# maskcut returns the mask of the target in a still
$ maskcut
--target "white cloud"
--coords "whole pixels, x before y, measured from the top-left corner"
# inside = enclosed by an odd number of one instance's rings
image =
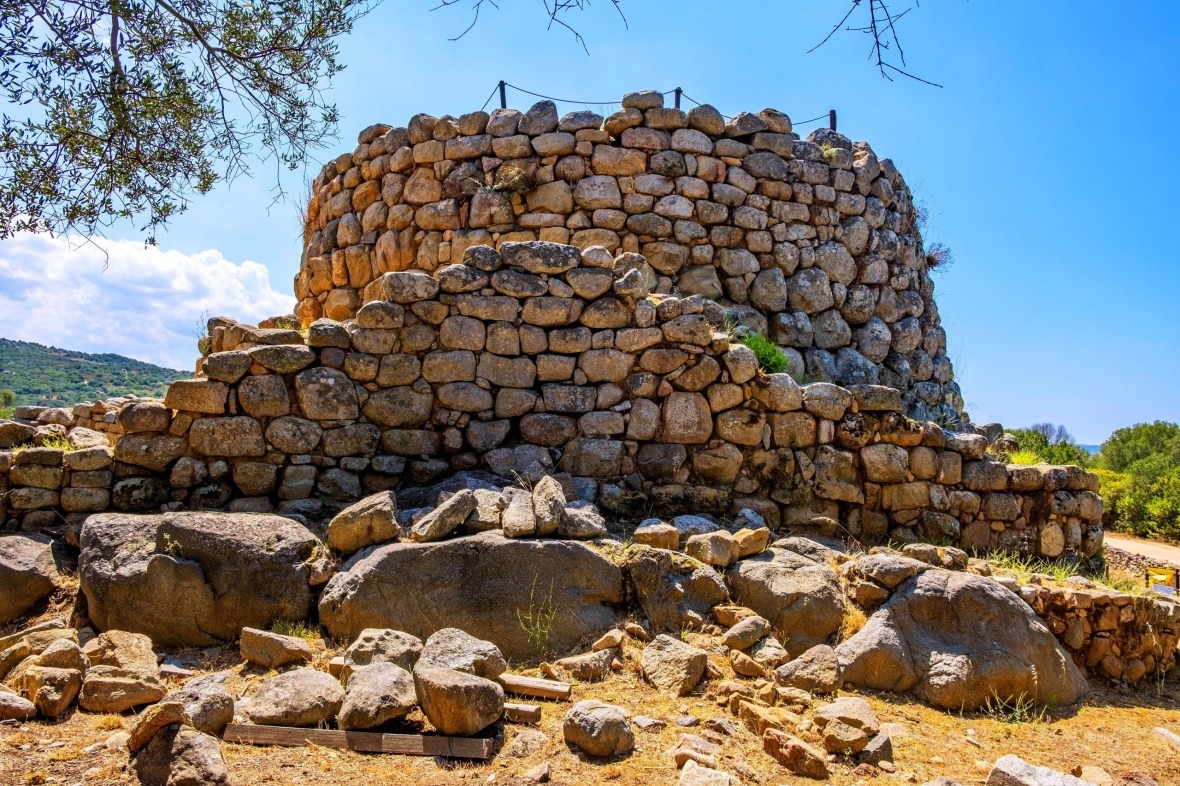
[[[189,254],[165,250],[135,241],[100,241],[84,244],[75,239],[25,234],[0,242],[0,336],[89,352],[111,352],[182,370],[192,369],[197,356],[196,339],[202,316],[225,315],[250,324],[269,316],[290,313],[295,302],[291,295],[272,289],[265,265],[248,260],[235,264],[215,249]]]

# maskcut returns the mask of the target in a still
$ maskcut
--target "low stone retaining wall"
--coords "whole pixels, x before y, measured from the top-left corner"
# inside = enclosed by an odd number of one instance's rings
[[[200,363],[202,377],[173,383],[164,402],[134,401],[121,406],[114,425],[123,432],[112,449],[100,445],[69,453],[43,447],[0,454],[5,512],[33,524],[53,524],[58,514],[188,508],[286,512],[317,518],[370,492],[478,466],[506,477],[569,473],[581,497],[594,500],[618,516],[639,519],[654,511],[706,511],[723,517],[751,507],[776,528],[810,526],[872,544],[891,539],[957,543],[973,550],[1001,548],[1050,557],[1095,554],[1103,541],[1097,477],[1075,467],[1007,466],[987,458],[985,437],[955,433],[905,417],[900,391],[880,386],[798,382],[786,373],[764,374],[750,348],[732,342],[721,306],[702,297],[651,296],[638,270],[643,257],[548,243],[526,242],[468,248],[462,263],[441,267],[433,276],[416,270],[385,273],[365,289],[366,303],[349,322],[318,320],[305,331],[254,328],[223,319],[211,320],[211,350]]]
[[[1021,595],[1047,624],[1076,662],[1090,674],[1135,684],[1145,678],[1163,675],[1175,665],[1177,644],[1180,639],[1180,605],[1173,601],[1100,589],[1048,587],[1029,584],[1020,588]]]

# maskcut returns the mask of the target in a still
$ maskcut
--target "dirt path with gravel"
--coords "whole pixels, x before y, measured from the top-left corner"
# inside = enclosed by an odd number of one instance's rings
[[[1144,540],[1107,531],[1105,535],[1105,543],[1109,547],[1139,555],[1154,561],[1176,565],[1180,565],[1180,547],[1160,542]]]

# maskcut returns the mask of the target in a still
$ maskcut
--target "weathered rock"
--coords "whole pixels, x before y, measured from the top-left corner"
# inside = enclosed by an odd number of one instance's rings
[[[573,705],[563,719],[563,736],[567,744],[572,745],[591,756],[601,758],[628,754],[634,749],[634,736],[626,714],[620,708],[595,700],[584,700]]]
[[[611,663],[616,658],[617,649],[609,648],[560,659],[553,664],[556,669],[574,679],[581,682],[598,682],[606,678],[611,672]]]
[[[27,668],[21,677],[24,694],[29,697],[41,716],[48,718],[55,718],[63,714],[73,702],[80,692],[82,684],[82,674],[78,670],[48,667],[34,665]]]
[[[363,548],[397,538],[400,533],[397,517],[396,497],[392,491],[384,491],[365,498],[338,513],[329,523],[327,534],[328,546],[347,555]]]
[[[166,699],[181,702],[189,716],[191,725],[199,731],[218,737],[221,735],[226,725],[232,721],[234,712],[234,698],[223,684],[225,673],[215,673],[192,679],[181,688],[167,695]]]
[[[1033,765],[1012,754],[1008,754],[998,759],[993,766],[988,775],[986,786],[1092,786],[1088,782],[1076,777],[1047,768]]]
[[[825,779],[828,774],[826,758],[823,753],[799,739],[776,728],[767,728],[762,736],[764,750],[792,774],[815,779]]]
[[[445,628],[430,635],[417,662],[460,671],[493,680],[499,676],[507,669],[507,665],[498,647],[491,642],[478,639],[457,628]]]
[[[780,685],[797,688],[813,693],[834,693],[840,685],[839,664],[834,650],[829,645],[817,645],[807,650],[794,660],[775,669],[775,680]]]
[[[313,533],[290,519],[263,514],[187,512],[145,516],[105,514],[88,517],[82,528],[79,572],[91,619],[100,630],[119,629],[146,633],[159,646],[205,646],[237,637],[243,627],[265,628],[277,620],[302,620],[308,617],[311,601],[310,581],[324,568],[325,550]]]
[[[340,675],[342,680],[346,682],[353,670],[369,664],[384,663],[392,663],[408,671],[412,671],[414,665],[420,657],[423,650],[423,643],[419,638],[397,630],[370,628],[362,630],[355,640],[344,653],[344,664]]]
[[[0,720],[13,720],[22,722],[33,719],[37,713],[37,708],[33,703],[15,693],[0,689]]]
[[[0,625],[5,625],[26,612],[53,592],[59,579],[52,541],[48,536],[32,534],[12,534],[0,536]]]
[[[310,661],[315,655],[308,642],[300,638],[270,632],[253,628],[247,627],[241,631],[240,655],[249,662],[267,669],[274,669],[293,663]]]
[[[504,691],[499,684],[481,677],[441,666],[431,665],[420,661],[414,668],[413,677],[418,700],[423,713],[440,734],[465,736],[477,733],[498,720],[503,711]]]
[[[666,550],[636,544],[624,553],[622,566],[635,590],[641,607],[653,627],[660,631],[679,631],[682,626],[706,618],[712,607],[730,600],[725,584],[715,570],[690,557]]]
[[[589,547],[570,541],[508,539],[498,532],[489,532],[432,544],[390,543],[354,557],[327,583],[319,607],[320,620],[334,638],[348,640],[367,627],[394,628],[422,637],[452,625],[497,645],[508,658],[530,658],[539,654],[522,633],[519,615],[556,610],[546,644],[553,650],[570,649],[583,638],[613,626],[615,614],[606,604],[619,604],[624,597],[621,571]],[[431,587],[429,595],[420,592],[422,587]]]
[[[780,641],[793,656],[815,645],[825,643],[843,624],[845,602],[839,580],[833,570],[789,551],[772,548],[763,553],[736,563],[727,573],[726,580],[735,597],[770,621]]]
[[[727,647],[739,650],[747,650],[760,640],[771,633],[772,626],[767,619],[757,615],[751,615],[743,618],[730,627],[722,637],[722,643]]]
[[[472,491],[464,489],[454,494],[425,516],[420,519],[411,527],[407,536],[409,540],[420,543],[430,542],[444,538],[460,526],[471,512],[476,509],[477,500]]]
[[[989,578],[942,570],[929,570],[904,582],[859,632],[836,648],[843,681],[871,688],[914,692],[923,700],[937,707],[974,710],[990,699],[1008,701],[1022,696],[1043,704],[1072,704],[1087,692],[1085,678],[1054,637],[1024,601]]]
[[[642,657],[643,674],[647,680],[661,691],[678,696],[684,696],[694,690],[704,675],[708,660],[706,652],[665,634],[661,634],[645,647]]]
[[[837,699],[816,709],[813,715],[813,719],[816,725],[822,728],[831,721],[839,721],[855,728],[864,730],[871,737],[879,732],[880,726],[879,720],[869,704],[864,698],[845,696]]]
[[[838,720],[833,720],[824,726],[822,734],[824,748],[830,753],[852,755],[860,752],[866,747],[869,741],[868,735],[862,730]]]
[[[154,737],[167,726],[174,724],[191,725],[191,719],[183,703],[175,700],[165,700],[146,709],[137,717],[128,739],[128,747],[133,754],[137,753],[149,744]]]
[[[97,665],[91,667],[86,673],[78,700],[79,705],[87,711],[105,713],[120,713],[137,706],[157,702],[166,695],[167,690],[156,674],[139,669],[108,665]]]
[[[332,719],[337,715],[346,696],[338,681],[328,674],[311,668],[301,668],[281,674],[263,681],[252,696],[239,703],[239,710],[255,724],[298,727],[314,726]]]
[[[346,695],[338,716],[338,725],[342,730],[375,728],[388,721],[405,717],[417,703],[414,679],[410,672],[394,663],[379,662],[357,668],[347,680]]]
[[[134,759],[134,767],[140,783],[145,786],[230,786],[228,770],[217,738],[193,729],[173,726],[161,730]]]

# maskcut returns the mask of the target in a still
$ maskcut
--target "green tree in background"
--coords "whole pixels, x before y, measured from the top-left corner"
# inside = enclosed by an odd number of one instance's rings
[[[1010,432],[1016,439],[1020,452],[1034,454],[1040,462],[1058,465],[1067,465],[1071,464],[1088,468],[1092,462],[1092,457],[1087,450],[1074,443],[1072,436],[1063,426],[1046,423],[1037,423],[1026,429],[1017,429]]]
[[[1180,542],[1180,424],[1161,421],[1118,429],[1103,445],[1097,463],[1104,503],[1104,523],[1111,528],[1140,536]]]
[[[10,418],[13,414],[16,397],[15,393],[9,389],[0,389],[0,418]]]

